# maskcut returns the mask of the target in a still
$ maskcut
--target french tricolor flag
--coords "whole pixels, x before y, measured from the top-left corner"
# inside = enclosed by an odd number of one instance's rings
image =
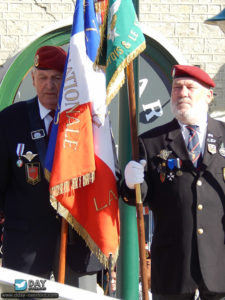
[[[106,92],[105,73],[100,70],[96,71],[93,67],[100,41],[100,37],[98,25],[96,18],[93,0],[81,0],[77,0],[75,10],[71,37],[59,103],[50,138],[46,160],[46,168],[50,175],[50,195],[52,205],[84,239],[89,247],[106,267],[111,253],[115,263],[118,254],[119,242],[119,213],[112,140],[106,104]]]

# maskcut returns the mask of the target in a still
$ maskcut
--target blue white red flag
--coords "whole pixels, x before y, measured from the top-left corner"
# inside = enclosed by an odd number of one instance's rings
[[[113,253],[114,262],[117,258],[119,243],[119,213],[112,140],[106,104],[106,92],[105,75],[101,70],[96,71],[93,67],[100,40],[100,36],[96,18],[93,0],[86,0],[84,5],[84,0],[77,0],[75,10],[71,37],[58,108],[51,134],[46,161],[46,169],[50,176],[50,199],[53,206],[71,225],[83,238],[102,263],[107,265],[109,253]]]

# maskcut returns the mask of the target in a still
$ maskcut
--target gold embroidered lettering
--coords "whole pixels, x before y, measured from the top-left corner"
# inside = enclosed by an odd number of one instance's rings
[[[117,197],[111,189],[109,192],[109,206],[110,206],[112,201],[115,200],[117,200]]]
[[[92,199],[94,200],[94,204],[95,204],[96,211],[99,211],[104,209],[107,208],[108,205],[106,203],[103,207],[99,208],[98,208],[96,200],[96,198]]]
[[[137,33],[132,30],[130,31],[130,35],[127,36],[134,41],[136,41],[138,37],[138,33]]]
[[[111,63],[117,59],[117,57],[118,57],[124,53],[123,49],[119,47],[117,47],[113,50],[114,51],[110,53],[107,59],[107,66],[111,64]]]

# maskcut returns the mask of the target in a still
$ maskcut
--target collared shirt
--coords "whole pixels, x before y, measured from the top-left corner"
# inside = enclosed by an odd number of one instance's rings
[[[194,124],[199,126],[196,131],[198,131],[197,132],[199,139],[200,146],[202,155],[204,154],[205,146],[206,135],[208,122],[207,121],[207,114],[206,117],[201,119],[197,124]],[[186,127],[187,125],[182,123],[179,121],[178,121],[181,128],[181,131],[186,145],[187,147],[189,135],[189,131]]]
[[[48,129],[51,122],[53,118],[49,115],[49,113],[51,110],[46,108],[46,107],[43,106],[39,100],[38,98],[39,109],[40,111],[40,116],[43,121],[44,118],[44,121],[46,133],[48,133]]]

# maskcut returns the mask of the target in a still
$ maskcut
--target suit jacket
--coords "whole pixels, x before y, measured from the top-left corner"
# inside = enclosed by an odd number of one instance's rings
[[[48,182],[44,179],[44,163],[47,146],[47,140],[45,130],[44,123],[40,118],[39,108],[37,98],[28,101],[20,102],[12,105],[0,112],[0,138],[1,142],[0,153],[1,160],[0,177],[0,207],[4,211],[5,221],[3,243],[3,266],[9,268],[35,275],[45,274],[52,270],[54,255],[58,244],[57,240],[60,234],[60,219],[56,212],[52,207],[49,200]],[[72,258],[75,271],[79,272],[76,261],[82,264],[82,272],[88,271],[91,256],[90,252],[81,238],[74,231],[74,236],[76,236],[76,252],[77,256]],[[19,153],[17,149],[21,148],[21,144],[25,144],[23,153]],[[30,152],[36,156],[31,159],[27,153]],[[99,269],[99,266],[93,265],[92,271]],[[23,165],[18,165],[21,159]]]
[[[225,124],[209,118],[204,155],[200,170],[196,171],[190,160],[178,122],[174,120],[167,124],[149,131],[140,136],[140,155],[147,160],[145,179],[142,188],[143,196],[153,213],[154,219],[154,231],[151,249],[151,273],[152,292],[158,294],[169,294],[192,293],[198,285],[201,275],[209,291],[225,293],[225,145]],[[181,167],[177,168],[177,157],[180,163]],[[164,157],[161,150],[166,150]]]

